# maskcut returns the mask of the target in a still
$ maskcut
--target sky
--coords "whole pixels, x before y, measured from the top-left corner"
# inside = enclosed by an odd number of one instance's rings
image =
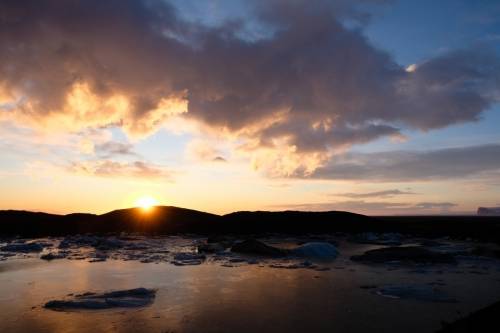
[[[60,213],[83,212],[103,213],[115,209],[135,206],[140,198],[152,197],[160,204],[184,207],[222,214],[240,210],[344,210],[373,215],[452,214],[474,214],[479,206],[500,207],[500,1],[322,0],[79,0],[62,2],[55,0],[0,1],[0,209],[19,209]]]

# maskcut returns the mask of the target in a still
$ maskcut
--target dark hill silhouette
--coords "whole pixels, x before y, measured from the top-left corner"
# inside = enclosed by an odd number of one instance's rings
[[[251,212],[245,211],[232,213],[221,216],[204,212],[171,206],[157,206],[147,212],[140,208],[121,209],[100,215],[76,213],[65,215],[50,214],[37,212],[6,210],[0,212],[0,235],[29,237],[42,236],[61,236],[70,234],[136,232],[155,234],[170,234],[189,233],[209,235],[226,234],[249,234],[272,233],[304,234],[313,233],[342,232],[355,233],[371,231],[378,232],[399,232],[430,237],[445,235],[464,238],[471,237],[476,239],[500,242],[500,217],[459,216],[424,216],[372,217],[341,211],[317,212],[291,211],[274,212],[260,211]]]
[[[0,211],[0,235],[36,236],[61,235],[83,233],[142,232],[164,234],[188,233],[209,234],[244,234],[268,232],[299,233],[314,233],[356,229],[362,230],[369,224],[373,223],[374,219],[362,215],[345,212],[299,212],[295,211],[275,212],[237,212],[222,216],[183,208],[168,206],[158,206],[148,211],[138,208],[116,210],[100,215],[75,213],[66,215],[61,215],[23,211]]]
[[[362,232],[377,222],[375,219],[364,215],[341,211],[312,212],[302,211],[281,211],[277,212],[263,211],[241,211],[232,213],[222,216],[222,221],[225,230],[235,233],[258,233],[263,231],[277,233],[283,232],[290,233],[317,233],[337,231]]]
[[[64,222],[67,220],[77,221],[82,215],[86,215],[86,221],[94,216],[91,214],[70,214],[67,219],[62,215],[51,214],[39,212],[35,212],[11,210],[7,210],[5,211],[0,211],[0,234],[5,235],[35,236],[42,235],[53,235],[66,234],[74,232],[76,226],[75,222],[70,224]]]
[[[221,216],[204,212],[188,209],[171,206],[157,206],[148,211],[138,208],[134,208],[117,210],[98,216],[96,225],[92,226],[100,232],[114,232],[118,231],[156,233],[166,234],[187,233],[208,233],[210,229],[215,227]]]
[[[138,208],[116,210],[100,215],[77,213],[62,215],[34,212],[9,210],[0,212],[0,235],[38,236],[55,236],[72,234],[93,233],[138,232],[170,234],[187,232],[202,233],[206,232],[220,217],[216,215],[188,209],[166,206],[158,206],[148,211]]]

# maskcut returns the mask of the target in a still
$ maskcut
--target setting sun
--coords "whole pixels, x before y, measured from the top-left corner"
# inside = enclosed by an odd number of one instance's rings
[[[135,204],[136,206],[141,208],[146,211],[151,209],[154,206],[158,204],[158,202],[155,198],[148,196],[144,196],[146,197],[142,197],[136,200]]]

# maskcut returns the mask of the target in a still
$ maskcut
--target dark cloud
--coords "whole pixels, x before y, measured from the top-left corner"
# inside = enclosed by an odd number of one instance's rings
[[[227,160],[223,157],[219,156],[215,156],[217,157],[213,158],[213,161],[216,162],[227,162]]]
[[[82,0],[68,1],[46,0],[5,0],[0,3],[0,86],[16,103],[18,111],[8,111],[35,122],[64,113],[73,113],[72,122],[87,126],[121,125],[129,133],[152,133],[172,114],[185,111],[179,101],[188,102],[188,112],[183,115],[217,129],[223,128],[256,141],[254,148],[276,146],[276,140],[284,140],[294,153],[325,153],[388,136],[399,136],[406,127],[427,130],[479,119],[482,112],[499,100],[500,63],[494,50],[481,46],[447,53],[428,60],[409,71],[394,61],[389,54],[372,46],[364,36],[361,28],[346,28],[345,20],[367,23],[370,14],[347,1],[290,1],[278,0],[247,2],[251,10],[247,17],[221,23],[217,26],[206,26],[182,19],[168,2],[159,0]],[[252,40],[241,37],[248,21],[266,28],[270,33],[264,38]],[[70,98],[81,96],[94,101],[77,112],[65,106]],[[318,171],[318,177],[329,172]]]
[[[415,151],[397,151],[374,153],[349,153],[335,157],[327,166],[318,169],[311,177],[326,179],[364,180],[394,182],[399,181],[414,181],[448,179],[459,178],[476,175],[485,172],[500,170],[500,144],[485,145],[442,149],[419,152]]]
[[[126,96],[129,107],[126,113],[116,110],[116,105],[101,105],[106,103],[84,106],[78,117],[73,117],[74,122],[81,122],[83,127],[87,125],[100,126],[119,124],[128,127],[130,131],[145,131],[155,124],[145,123],[159,120],[150,115],[162,99],[179,92],[185,88],[176,89],[172,78],[181,78],[188,64],[187,49],[174,39],[163,37],[163,32],[177,29],[179,23],[172,7],[161,1],[112,0],[108,1],[90,0],[65,1],[49,0],[38,1],[30,0],[22,2],[6,0],[0,3],[0,70],[2,87],[18,99],[20,112],[36,121],[65,112],[74,112],[64,107],[76,84],[85,84],[91,94],[105,101],[115,95]]]
[[[394,190],[389,190],[379,191],[364,193],[340,193],[336,194],[334,193],[329,195],[351,198],[355,199],[370,198],[380,197],[381,198],[388,198],[401,195],[412,195],[416,194],[415,192],[407,191],[402,191],[398,189],[392,189]]]
[[[423,202],[415,205],[415,208],[418,209],[431,209],[438,208],[440,209],[447,210],[453,207],[458,206],[456,204],[447,202]]]
[[[100,157],[106,158],[118,155],[136,155],[133,149],[133,145],[128,143],[123,143],[115,141],[109,141],[104,143],[95,146],[95,151]]]

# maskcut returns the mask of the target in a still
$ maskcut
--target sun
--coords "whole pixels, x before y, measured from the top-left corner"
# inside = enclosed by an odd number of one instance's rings
[[[149,211],[152,207],[158,204],[158,201],[154,198],[149,196],[145,196],[136,200],[135,204],[136,206],[141,208],[145,211]]]

